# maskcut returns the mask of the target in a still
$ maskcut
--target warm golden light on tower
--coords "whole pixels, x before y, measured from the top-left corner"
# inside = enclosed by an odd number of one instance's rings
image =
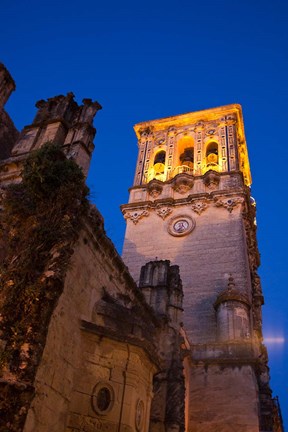
[[[179,174],[185,173],[192,176],[201,176],[210,170],[222,173],[236,171],[242,171],[246,185],[251,186],[251,177],[245,137],[241,105],[235,104],[221,107],[140,123],[134,126],[140,148],[134,185],[146,184],[155,179],[165,182]]]

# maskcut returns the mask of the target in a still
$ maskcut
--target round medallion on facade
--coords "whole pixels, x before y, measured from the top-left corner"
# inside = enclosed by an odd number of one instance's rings
[[[211,135],[215,134],[216,130],[212,128],[210,130],[209,128],[206,132],[206,135]]]
[[[186,216],[177,216],[173,218],[171,218],[168,224],[168,231],[171,235],[176,236],[183,236],[189,234],[195,227],[195,221],[189,216],[184,215]]]
[[[141,400],[139,398],[136,404],[135,417],[135,424],[137,432],[141,432],[143,430],[144,422],[144,402]]]
[[[91,401],[93,410],[98,414],[103,415],[107,414],[112,408],[114,404],[114,392],[113,387],[109,384],[105,382],[99,382],[94,388],[92,394]]]

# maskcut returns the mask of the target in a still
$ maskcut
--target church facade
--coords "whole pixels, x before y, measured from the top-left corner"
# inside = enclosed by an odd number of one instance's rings
[[[128,203],[121,206],[127,225],[122,259],[105,233],[102,217],[94,206],[89,207],[71,238],[53,239],[45,253],[45,264],[30,270],[31,288],[20,284],[21,254],[12,249],[14,244],[23,244],[24,233],[2,222],[1,243],[1,330],[0,431],[46,432],[50,431],[180,432],[225,431],[254,432],[282,432],[281,416],[269,386],[269,372],[266,348],[263,344],[261,313],[263,298],[258,274],[259,258],[256,239],[255,202],[250,193],[251,178],[241,108],[238,104],[141,123],[135,126],[139,149],[135,178]],[[19,134],[3,107],[15,85],[7,69],[1,64],[0,75],[1,128],[0,133],[0,180],[3,221],[11,185],[21,184],[23,169],[29,156],[56,143],[68,160],[74,160],[87,175],[95,134],[93,119],[101,105],[86,98],[80,106],[74,101],[73,93],[37,102],[38,111],[33,122]],[[22,308],[15,314],[14,323],[9,326],[9,311],[20,297],[19,287],[27,291]],[[67,225],[68,215],[66,208],[60,220]],[[31,297],[31,291],[36,285],[39,295]],[[41,218],[36,209],[32,220]]]

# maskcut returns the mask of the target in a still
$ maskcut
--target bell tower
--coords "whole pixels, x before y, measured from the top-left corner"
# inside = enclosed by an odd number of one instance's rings
[[[235,104],[137,124],[134,128],[138,139],[139,152],[133,186],[130,190],[129,203],[121,207],[127,225],[123,253],[123,258],[136,282],[139,277],[141,267],[156,257],[160,260],[168,260],[179,267],[184,290],[184,325],[192,350],[184,360],[186,385],[186,432],[233,431],[245,432],[274,431],[275,409],[269,384],[269,373],[266,350],[262,342],[261,307],[263,303],[260,281],[257,271],[259,256],[256,240],[255,203],[250,194],[251,177],[245,138],[241,106]]]

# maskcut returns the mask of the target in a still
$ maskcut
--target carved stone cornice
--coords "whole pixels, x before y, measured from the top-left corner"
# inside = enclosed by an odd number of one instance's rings
[[[194,194],[191,194],[185,197],[175,199],[170,197],[166,198],[155,199],[154,201],[146,201],[134,202],[123,205],[121,205],[121,210],[124,216],[126,213],[132,214],[156,209],[158,210],[163,207],[172,209],[179,206],[192,204],[191,209],[196,213],[200,214],[208,208],[210,203],[215,205],[217,207],[225,207],[230,213],[236,207],[245,201],[245,193],[242,191],[230,193],[232,192],[224,190],[220,193],[217,191]],[[160,213],[164,215],[165,211],[161,211],[157,213],[160,217]],[[125,217],[126,219],[131,217]]]
[[[142,138],[143,137],[147,136],[153,133],[153,128],[154,130],[153,126],[145,126],[147,127],[140,128],[139,130],[139,134]]]

